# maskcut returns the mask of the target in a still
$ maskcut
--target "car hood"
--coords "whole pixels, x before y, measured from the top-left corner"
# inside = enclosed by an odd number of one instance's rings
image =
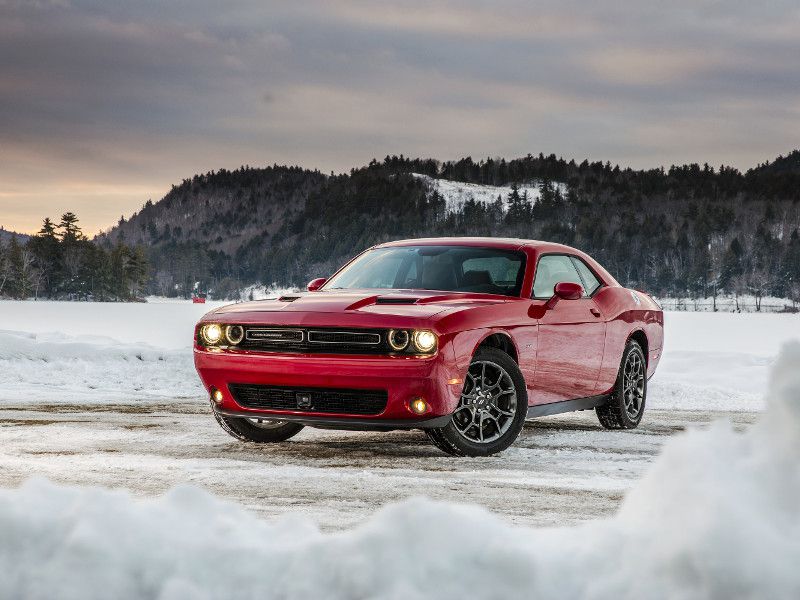
[[[426,319],[445,313],[476,306],[506,302],[511,299],[496,295],[446,292],[424,290],[349,290],[345,291],[322,291],[287,294],[277,298],[233,304],[218,308],[207,315],[205,320],[232,321],[247,323],[263,322],[286,323],[302,323],[318,321],[325,315],[335,316],[341,324],[350,323],[371,321],[367,316],[383,319],[390,317],[409,318],[413,320]],[[319,314],[321,318],[313,318],[312,314]]]

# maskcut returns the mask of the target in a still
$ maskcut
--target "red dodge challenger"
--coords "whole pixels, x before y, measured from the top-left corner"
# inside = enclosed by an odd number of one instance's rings
[[[648,381],[660,359],[663,337],[663,312],[649,295],[622,287],[604,268],[583,252],[567,246],[537,241],[487,238],[433,238],[385,243],[364,251],[329,278],[310,281],[307,292],[223,307],[206,314],[196,326],[194,354],[196,368],[210,395],[213,411],[222,428],[238,439],[256,442],[281,442],[295,435],[305,426],[362,430],[422,429],[441,450],[454,455],[483,456],[502,451],[514,442],[527,418],[593,408],[603,426],[612,429],[636,428],[644,411]]]

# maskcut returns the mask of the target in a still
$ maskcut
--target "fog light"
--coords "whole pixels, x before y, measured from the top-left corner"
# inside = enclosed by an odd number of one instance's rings
[[[212,389],[211,394],[211,398],[216,404],[220,404],[223,400],[223,393],[218,389]]]
[[[426,401],[422,398],[416,398],[411,401],[410,406],[411,411],[418,415],[425,414],[428,410],[428,405]]]

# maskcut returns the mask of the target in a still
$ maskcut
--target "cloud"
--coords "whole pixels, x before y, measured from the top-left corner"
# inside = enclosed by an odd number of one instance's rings
[[[800,60],[800,12],[794,3],[780,1],[758,6],[740,1],[612,2],[461,1],[445,2],[310,1],[301,3],[242,1],[220,4],[206,0],[154,4],[111,0],[29,3],[0,1],[0,225],[36,230],[44,208],[52,206],[52,216],[80,203],[83,222],[93,231],[138,208],[148,197],[159,198],[175,182],[194,173],[243,164],[289,163],[340,171],[392,152],[448,158],[552,152],[570,157],[609,160],[638,167],[693,161],[733,164],[743,168],[795,147],[800,136]]]

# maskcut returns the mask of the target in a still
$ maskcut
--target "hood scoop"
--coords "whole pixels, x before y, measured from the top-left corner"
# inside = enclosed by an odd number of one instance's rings
[[[282,296],[277,299],[280,302],[293,302],[299,299],[302,296]]]
[[[409,297],[400,297],[384,296],[380,296],[375,299],[375,304],[380,305],[409,305],[417,303],[419,300],[419,298]]]

